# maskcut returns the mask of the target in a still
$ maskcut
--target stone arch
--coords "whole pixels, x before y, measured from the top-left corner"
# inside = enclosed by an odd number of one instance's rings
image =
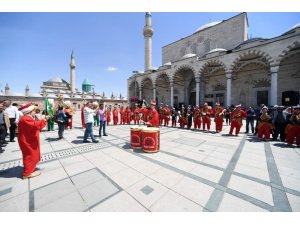
[[[239,62],[243,59],[248,57],[251,56],[255,55],[260,57],[261,58],[266,62],[268,66],[272,65],[274,62],[273,58],[267,53],[259,50],[251,50],[244,52],[235,59],[231,64],[229,68],[229,71],[233,71],[238,63]]]
[[[133,96],[135,96],[139,97],[139,88],[140,86],[137,80],[133,79],[129,82],[128,88],[130,89],[128,91],[129,95],[129,99],[128,97],[129,101]]]
[[[156,96],[158,102],[161,103],[170,105],[171,101],[170,96],[171,98],[170,82],[170,78],[168,74],[169,73],[163,72],[159,73],[158,73],[155,80],[156,92],[157,93]]]
[[[162,76],[164,76],[165,75],[168,79],[169,84],[171,80],[171,76],[166,72],[160,72],[160,74],[159,72],[154,80],[155,85],[156,84],[158,79]]]
[[[191,86],[192,88],[191,82],[195,82],[196,74],[196,70],[190,65],[184,64],[176,69],[172,77],[174,89],[178,90],[178,94],[174,93],[174,106],[176,107],[180,107],[182,103],[183,104],[185,105],[192,104],[196,104],[194,103],[196,102],[191,102],[191,98],[194,101],[195,98],[196,100],[196,93],[191,91]]]
[[[221,65],[220,69],[223,68],[225,72],[226,70],[227,72],[227,68],[226,66],[222,61],[215,59],[211,60],[210,60],[205,63],[200,69],[199,71],[199,75],[203,74],[203,73],[207,72],[206,69],[208,66],[213,65]]]
[[[278,56],[276,60],[276,64],[280,64],[280,63],[282,60],[283,59],[287,56],[285,55],[288,55],[290,51],[291,50],[299,46],[300,45],[300,41],[296,41],[286,47]]]
[[[150,80],[152,84],[155,84],[155,80],[151,79],[153,78],[149,76],[144,76],[141,80],[141,87],[143,87],[146,80],[147,82],[148,78]]]
[[[144,99],[149,105],[150,103],[153,98],[153,87],[154,83],[152,78],[150,76],[146,76],[142,79],[141,84],[142,82],[142,99]]]

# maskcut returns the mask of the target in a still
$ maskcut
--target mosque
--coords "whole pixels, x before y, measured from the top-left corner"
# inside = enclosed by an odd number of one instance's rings
[[[200,27],[188,36],[162,47],[162,65],[158,68],[152,67],[152,38],[154,31],[151,22],[151,13],[146,13],[143,33],[145,41],[145,66],[144,71],[135,71],[128,79],[128,100],[138,98],[150,102],[153,98],[159,103],[168,104],[177,108],[183,105],[202,105],[206,102],[213,107],[217,101],[223,106],[239,104],[243,106],[258,106],[262,103],[269,106],[280,105],[299,105],[300,75],[300,23],[294,26],[279,36],[267,39],[262,37],[249,38],[247,13],[242,13],[222,21],[211,22]],[[277,29],[275,27],[265,29]]]
[[[0,93],[0,102],[7,100],[18,103],[19,105],[30,102],[38,103],[39,107],[44,108],[45,98],[57,100],[59,96],[62,96],[64,100],[70,100],[73,105],[73,108],[77,110],[81,109],[84,99],[94,101],[101,101],[108,105],[112,107],[116,104],[120,106],[122,105],[127,106],[127,98],[121,95],[117,96],[112,93],[110,97],[108,96],[106,97],[104,92],[101,94],[95,92],[93,86],[87,78],[83,81],[82,86],[82,91],[78,90],[75,86],[75,59],[73,50],[71,56],[70,69],[70,83],[58,77],[56,78],[52,78],[42,83],[39,93],[31,93],[28,85],[26,86],[24,94],[18,92],[14,93],[10,93],[10,89],[9,84],[6,84],[5,89],[5,93]]]

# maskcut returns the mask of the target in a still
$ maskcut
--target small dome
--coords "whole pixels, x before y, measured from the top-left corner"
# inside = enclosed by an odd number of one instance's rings
[[[217,52],[224,51],[222,52],[226,51],[225,52],[228,50],[221,48],[216,48],[211,50],[207,53],[207,54],[215,52]]]
[[[57,77],[58,78],[53,78],[48,80],[47,82],[57,82],[62,83],[63,82],[62,79]]]
[[[91,85],[91,84],[88,78],[85,78],[85,79],[82,84],[85,85]]]
[[[168,62],[163,65],[165,66],[171,66],[173,64],[170,62]]]
[[[41,94],[37,93],[33,93],[33,94],[28,95],[31,97],[42,97]]]
[[[190,58],[196,56],[196,54],[189,53],[185,55],[180,59],[183,59]]]
[[[223,21],[219,21],[215,22],[211,22],[204,25],[198,28],[195,32],[195,33],[205,29],[209,27],[215,26],[216,25],[222,22]]]

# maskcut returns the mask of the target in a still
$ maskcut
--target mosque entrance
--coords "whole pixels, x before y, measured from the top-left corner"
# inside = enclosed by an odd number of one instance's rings
[[[269,105],[268,98],[268,91],[266,90],[264,91],[257,91],[257,106],[261,106],[259,105],[263,104],[268,106]]]
[[[196,105],[196,92],[191,92],[189,100],[189,105],[194,106]]]

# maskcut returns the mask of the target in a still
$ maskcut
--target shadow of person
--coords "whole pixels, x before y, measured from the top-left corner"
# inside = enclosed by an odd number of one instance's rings
[[[289,145],[286,143],[274,143],[274,146],[282,148],[296,148],[296,146],[290,145]]]
[[[75,139],[77,140],[72,140],[71,143],[76,144],[83,144],[83,139]]]
[[[13,168],[12,168],[1,171],[0,172],[0,177],[5,178],[14,178],[14,177],[18,178],[22,178],[23,172],[23,168],[22,166],[18,166]]]
[[[61,140],[57,137],[55,138],[49,137],[45,139],[46,141],[51,142],[57,141]]]

